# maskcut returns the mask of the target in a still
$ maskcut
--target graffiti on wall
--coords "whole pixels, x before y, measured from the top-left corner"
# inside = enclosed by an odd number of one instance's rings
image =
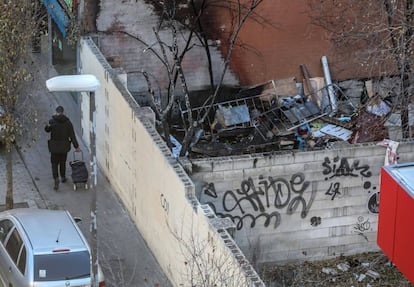
[[[310,221],[311,222],[311,226],[314,226],[315,227],[321,224],[322,220],[321,222],[321,217],[319,217],[313,216]]]
[[[291,215],[299,212],[302,219],[306,218],[315,199],[316,195],[316,188],[311,188],[310,181],[307,181],[304,173],[299,172],[292,175],[290,179],[279,177],[267,176],[261,175],[256,179],[249,177],[240,182],[240,187],[233,190],[228,190],[223,193],[221,191],[219,198],[214,182],[205,183],[202,189],[202,194],[208,198],[204,201],[211,206],[217,216],[230,218],[236,224],[236,228],[240,231],[247,223],[252,228],[259,224],[263,224],[264,227],[272,227],[276,229],[281,223],[282,219],[282,214]],[[363,189],[369,193],[377,188],[372,185],[370,179],[372,175],[369,165],[360,163],[358,159],[350,160],[345,157],[335,157],[332,159],[326,156],[322,163],[324,180],[329,182],[329,186],[325,193],[333,200],[343,194],[344,189],[341,185],[345,177],[361,177],[363,181]],[[367,206],[370,213],[378,213],[378,192],[374,192],[369,198]],[[321,217],[313,216],[310,220],[310,225],[314,227],[319,226],[322,222]]]
[[[368,208],[369,212],[376,214],[378,214],[379,210],[379,192],[375,192],[369,197],[368,202]]]
[[[360,164],[360,160],[355,159],[351,162],[345,157],[333,157],[332,161],[329,157],[325,157],[325,158],[322,164],[323,168],[322,172],[325,178],[325,181],[330,181],[330,184],[325,194],[330,196],[332,200],[341,195],[341,190],[342,190],[339,178],[344,177],[362,177],[364,180],[363,184],[363,188],[370,193],[372,188],[375,191],[376,187],[372,185],[371,181],[369,179],[372,175],[369,165],[365,164]],[[369,206],[368,207],[371,211],[373,208]]]
[[[362,216],[359,216],[355,225],[354,226],[354,232],[361,236],[365,238],[366,241],[369,241],[367,236],[364,234],[372,230],[370,221]]]
[[[165,194],[161,194],[160,197],[160,203],[163,210],[168,214],[169,214],[169,203],[165,196],[163,195]]]
[[[368,170],[371,168],[367,165],[360,165],[359,160],[355,159],[351,165],[347,158],[335,157],[331,163],[330,157],[325,157],[324,161],[321,165],[325,168],[322,173],[330,179],[335,177],[339,177],[346,176],[355,177],[362,176],[368,178],[372,176],[372,173]]]
[[[260,221],[265,227],[272,226],[277,229],[281,222],[281,210],[284,208],[287,215],[291,215],[297,211],[300,211],[301,218],[306,218],[316,196],[316,191],[309,190],[310,182],[306,180],[304,173],[294,173],[288,181],[285,178],[260,175],[257,182],[250,177],[242,181],[239,188],[235,190],[227,190],[223,195],[220,209],[224,212],[217,212],[216,204],[219,203],[210,201],[205,203],[210,205],[218,217],[228,217],[235,223],[238,230],[242,229],[245,223],[249,223],[252,228]],[[217,194],[215,188],[214,183],[208,183],[203,188],[203,193],[213,199],[217,199]]]

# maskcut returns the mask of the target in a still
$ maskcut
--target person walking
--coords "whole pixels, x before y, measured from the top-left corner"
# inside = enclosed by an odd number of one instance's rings
[[[45,131],[51,134],[48,143],[48,148],[51,155],[52,174],[54,181],[54,190],[57,190],[59,187],[59,175],[60,173],[61,182],[63,183],[67,181],[66,174],[66,167],[67,153],[71,150],[71,143],[77,152],[81,152],[74,130],[73,125],[69,118],[64,114],[64,109],[61,105],[56,108],[56,113],[52,115],[52,117],[48,123],[45,127]]]

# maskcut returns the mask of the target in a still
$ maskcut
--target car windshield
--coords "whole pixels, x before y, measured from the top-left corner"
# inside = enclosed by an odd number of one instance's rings
[[[90,259],[88,251],[82,251],[80,252],[73,252],[57,253],[41,255],[36,255],[34,258],[34,281],[55,281],[75,279],[89,277],[90,275]]]

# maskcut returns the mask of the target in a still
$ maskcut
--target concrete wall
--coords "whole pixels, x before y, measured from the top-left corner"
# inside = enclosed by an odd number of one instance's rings
[[[203,263],[210,267],[214,265],[212,261],[217,262],[214,258],[221,261],[219,272],[230,274],[229,279],[240,278],[236,286],[265,286],[226,230],[234,226],[227,220],[217,218],[208,206],[201,206],[195,196],[194,185],[179,163],[175,159],[154,127],[154,116],[149,109],[139,107],[125,88],[126,78],[122,71],[112,69],[90,38],[81,40],[80,58],[81,64],[80,71],[84,74],[94,74],[102,84],[96,94],[96,130],[97,158],[100,170],[109,179],[156,258],[174,286],[189,286],[189,279],[199,278],[202,274],[193,274],[187,269],[191,262],[191,250],[197,250]],[[89,143],[89,102],[88,95],[82,95],[82,122],[83,138]],[[217,286],[224,286],[226,280],[219,282]],[[214,275],[214,269],[207,272]],[[215,286],[216,282],[209,286]]]
[[[82,41],[81,50],[82,73],[93,73],[100,79],[101,86],[97,93],[97,155],[100,168],[116,188],[121,199],[159,262],[175,286],[187,281],[182,274],[189,274],[184,263],[188,257],[188,246],[197,242],[208,247],[206,257],[212,259],[211,254],[223,254],[232,258],[234,270],[247,276],[250,284],[263,284],[250,264],[282,263],[291,261],[325,259],[335,256],[377,250],[376,239],[380,167],[384,164],[386,149],[375,144],[347,145],[321,151],[262,154],[254,154],[235,157],[182,160],[190,177],[178,161],[173,157],[154,127],[154,117],[148,109],[139,107],[125,88],[125,75],[110,67],[92,41],[88,39]],[[414,161],[414,146],[412,142],[399,143],[398,154],[400,163]],[[82,122],[84,137],[88,142],[89,122],[84,115]],[[83,113],[87,116],[89,109],[87,95],[83,95],[82,102]],[[234,241],[227,230],[235,230]],[[234,225],[225,220],[219,218],[230,218]],[[223,252],[215,253],[221,247]]]
[[[378,250],[376,242],[378,213],[379,174],[385,158],[386,148],[374,144],[349,145],[330,150],[303,152],[289,152],[282,154],[260,154],[235,157],[202,159],[191,160],[191,177],[196,186],[196,192],[202,204],[209,204],[219,217],[230,218],[236,224],[235,241],[247,257],[253,264],[282,263],[300,260],[309,260],[326,259],[343,254],[345,255]],[[414,142],[408,142],[399,144],[398,153],[399,163],[414,161]]]

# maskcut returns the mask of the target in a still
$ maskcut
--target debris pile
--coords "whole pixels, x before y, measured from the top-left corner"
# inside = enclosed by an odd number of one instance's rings
[[[314,287],[321,286],[362,286],[366,287],[383,286],[405,286],[407,287],[412,286],[399,270],[394,266],[382,252],[371,252],[348,256],[340,256],[336,258],[328,260],[308,262],[304,262],[296,264],[291,264],[280,266],[271,266],[264,268],[261,275],[267,286],[271,287],[304,286]]]
[[[302,150],[310,150],[330,148],[337,143],[348,144],[379,141],[388,138],[396,140],[401,139],[401,124],[399,112],[392,109],[397,93],[398,79],[386,78],[374,80],[350,80],[339,82],[327,81],[329,70],[325,71],[325,77],[310,78],[305,66],[301,65],[304,76],[303,82],[297,82],[295,78],[273,80],[251,87],[243,88],[237,91],[231,100],[219,102],[213,105],[211,115],[203,126],[197,130],[195,139],[191,145],[192,156],[224,156],[260,152],[297,149]],[[202,106],[191,110],[194,116],[205,113],[210,107]],[[410,126],[414,124],[414,114],[410,118]],[[182,118],[188,111],[183,111]]]

